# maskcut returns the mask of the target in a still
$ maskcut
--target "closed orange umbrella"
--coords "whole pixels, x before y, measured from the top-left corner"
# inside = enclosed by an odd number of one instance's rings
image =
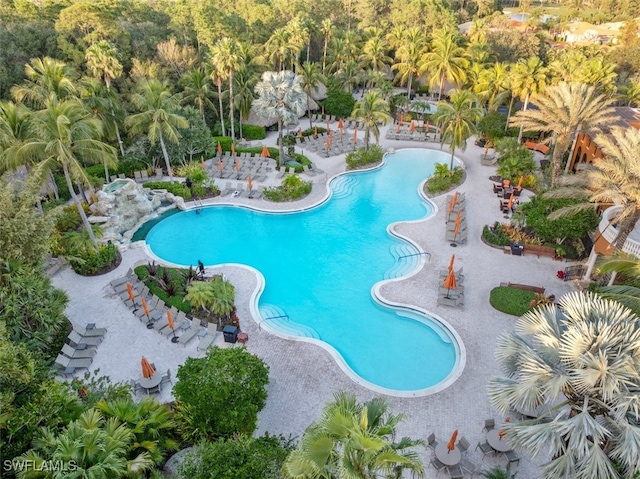
[[[454,289],[457,287],[457,283],[453,269],[448,273],[448,274],[443,283],[443,286],[450,290],[450,289]]]
[[[248,190],[251,191],[253,188],[252,179],[251,175],[249,175],[247,181]]]
[[[235,155],[235,146],[232,142],[231,147],[232,156],[233,155]]]
[[[327,131],[330,131],[330,124],[328,120],[326,123]]]
[[[458,194],[458,192],[456,191],[453,196],[449,204],[448,209],[448,214],[451,214],[457,202]]]
[[[457,438],[458,434],[458,430],[456,428],[453,433],[447,446],[448,451],[453,451],[455,448],[455,442]]]
[[[454,233],[454,238],[459,232],[459,231],[461,224],[461,211],[458,211],[457,216],[456,214]]]
[[[396,133],[400,133],[401,129],[401,125],[399,122],[396,129]]]
[[[413,133],[413,131],[414,133],[416,128],[414,122],[414,121],[411,121],[409,129],[409,131]]]
[[[353,142],[355,146],[357,143],[357,135],[358,129],[357,124],[354,129]]]
[[[145,357],[143,356],[141,360],[142,373],[144,378],[151,378],[155,373],[155,371],[153,367]]]
[[[222,147],[220,142],[218,142],[217,147],[217,152],[220,156],[222,153]]]
[[[340,139],[342,142],[344,135],[344,130],[342,129],[339,130]]]
[[[201,156],[201,166],[204,171],[205,168],[205,164],[203,156]]]
[[[127,284],[127,289],[129,298],[131,301],[135,301],[135,295],[134,293],[132,284],[129,282]]]
[[[224,168],[223,163],[221,159],[219,159],[218,164],[218,168],[221,176],[222,178],[223,168]]]
[[[517,188],[519,191],[522,187],[522,185],[524,180],[524,176],[521,176],[518,183]]]
[[[235,162],[235,169],[238,173],[240,169],[240,165],[238,160],[236,157]]]
[[[172,314],[170,310],[166,311],[168,327],[172,330],[173,335],[172,340],[172,342],[176,343],[178,339],[175,335],[175,325],[173,319]]]
[[[340,118],[338,122],[338,128],[343,130],[344,126],[342,118]]]
[[[329,150],[330,144],[330,138],[327,138],[325,142],[325,149],[328,150]]]
[[[318,135],[317,126],[314,126],[314,136],[317,137]]]
[[[455,259],[455,255],[454,253],[451,257],[450,262],[448,266],[448,271],[452,271],[453,269]]]
[[[299,138],[303,138],[303,135],[302,130],[300,127],[298,131],[298,136]]]
[[[261,156],[269,159],[270,155],[267,145],[263,146],[263,151],[262,149]]]
[[[148,319],[150,315],[148,305],[145,298],[143,297],[142,296],[141,301],[144,313],[147,317]]]
[[[514,200],[514,195],[512,194],[509,199],[507,206],[507,209],[510,210],[511,210]]]
[[[321,110],[323,117],[325,113],[324,109],[324,106],[321,106]]]

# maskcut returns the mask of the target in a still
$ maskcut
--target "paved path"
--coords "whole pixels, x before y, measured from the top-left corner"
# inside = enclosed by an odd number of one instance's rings
[[[387,299],[412,304],[430,311],[445,319],[460,335],[466,348],[467,362],[461,377],[450,387],[435,395],[417,398],[386,397],[394,413],[403,413],[407,416],[398,429],[399,435],[426,439],[429,433],[435,432],[439,442],[446,441],[455,428],[472,443],[469,458],[479,463],[482,456],[473,451],[477,442],[484,440],[483,425],[486,418],[495,417],[498,423],[503,419],[491,408],[486,396],[486,381],[500,371],[494,358],[495,339],[503,332],[511,330],[515,318],[496,311],[488,303],[489,290],[505,281],[545,286],[549,294],[561,295],[573,289],[572,283],[559,281],[554,274],[566,265],[547,258],[511,256],[483,244],[479,239],[483,226],[503,219],[488,176],[495,174],[495,167],[480,166],[479,155],[484,151],[470,141],[467,150],[459,156],[466,163],[467,179],[458,191],[466,193],[468,243],[453,249],[444,238],[446,202],[444,196],[433,199],[439,213],[420,222],[399,224],[396,228],[398,232],[411,238],[432,256],[421,271],[407,279],[387,283],[379,290]],[[226,266],[223,271],[236,288],[237,306],[242,328],[250,336],[246,347],[265,361],[270,367],[269,395],[265,409],[260,413],[258,431],[299,436],[312,421],[318,419],[322,408],[338,390],[351,390],[362,400],[373,398],[374,392],[357,385],[347,377],[324,349],[312,344],[281,339],[261,330],[249,313],[249,300],[256,286],[256,280],[252,272],[243,268]],[[124,274],[128,267],[150,261],[143,247],[134,247],[123,253],[123,264],[116,270],[104,276],[89,278],[80,277],[67,268],[57,273],[53,279],[55,285],[67,291],[70,299],[66,315],[76,324],[92,322],[109,330],[92,364],[115,382],[140,377],[140,359],[143,354],[161,370],[170,369],[174,378],[178,367],[189,356],[203,356],[196,348],[197,338],[185,347],[172,343],[165,337],[144,327],[111,290],[109,281]],[[344,170],[344,155],[323,159],[311,152],[310,157],[326,174],[310,177],[315,187],[307,198],[291,204],[275,204],[262,200],[218,198],[207,202],[213,204],[230,202],[274,209],[298,208],[316,203],[327,194],[326,180]],[[436,306],[438,271],[446,266],[453,251],[456,255],[456,265],[465,269],[465,309],[461,310]],[[407,141],[381,140],[383,148],[425,147],[439,149],[439,145]],[[518,479],[533,479],[539,476],[534,465],[528,460],[522,460],[518,469]],[[436,477],[435,470],[429,467],[430,450],[423,450],[426,477]],[[503,459],[486,457],[484,465],[505,464]],[[164,388],[160,400],[171,400],[170,388]],[[272,132],[264,143],[274,145],[276,136]],[[219,335],[216,345],[226,346]]]

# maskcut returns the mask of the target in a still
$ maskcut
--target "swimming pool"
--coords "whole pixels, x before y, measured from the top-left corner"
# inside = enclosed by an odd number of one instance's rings
[[[285,213],[268,213],[235,206],[217,206],[176,214],[155,225],[146,236],[147,244],[153,254],[164,260],[181,265],[195,265],[200,258],[206,265],[229,263],[246,264],[259,270],[265,278],[264,290],[259,298],[260,323],[278,331],[284,336],[295,336],[322,343],[336,355],[361,383],[391,394],[414,395],[435,389],[450,377],[456,366],[460,347],[453,334],[438,321],[421,314],[383,307],[372,296],[371,290],[377,282],[413,272],[422,262],[418,248],[388,233],[388,226],[397,221],[418,220],[432,214],[432,206],[421,198],[418,189],[423,180],[432,174],[435,162],[448,162],[448,154],[431,150],[407,149],[388,155],[384,167],[375,170],[341,175],[331,181],[332,197],[317,207],[301,212]]]

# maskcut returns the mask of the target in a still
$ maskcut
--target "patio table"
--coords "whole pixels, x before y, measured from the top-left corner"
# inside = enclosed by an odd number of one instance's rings
[[[149,378],[141,378],[138,382],[142,388],[146,389],[147,391],[159,385],[162,379],[162,374],[157,372]]]
[[[451,451],[448,450],[446,443],[441,443],[436,447],[435,452],[436,458],[444,464],[448,466],[453,466],[459,464],[461,460],[462,456],[461,451],[457,448],[455,448]]]
[[[495,450],[499,452],[504,452],[514,449],[510,443],[506,437],[500,438],[499,434],[500,430],[496,428],[489,431],[486,436],[488,444]]]

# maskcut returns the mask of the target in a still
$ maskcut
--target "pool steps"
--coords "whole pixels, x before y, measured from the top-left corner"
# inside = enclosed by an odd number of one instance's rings
[[[282,333],[294,336],[320,339],[319,334],[311,327],[297,323],[289,318],[286,314],[283,309],[275,305],[269,304],[261,304],[259,308],[261,319],[260,324],[267,322]]]

